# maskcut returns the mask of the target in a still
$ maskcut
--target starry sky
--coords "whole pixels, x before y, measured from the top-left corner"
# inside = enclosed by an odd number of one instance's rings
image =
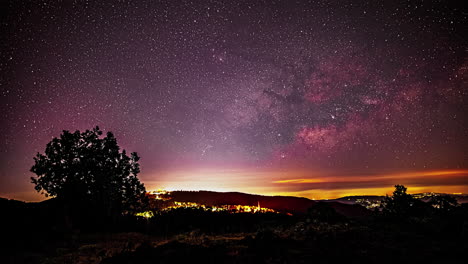
[[[264,194],[298,195],[313,198],[329,198],[352,194],[384,194],[392,190],[394,184],[406,184],[410,191],[468,192],[468,69],[467,10],[462,8],[462,1],[241,1],[2,1],[0,35],[0,157],[0,196],[28,200],[45,199],[34,191],[29,170],[36,152],[44,152],[45,144],[64,130],[89,129],[97,125],[105,131],[113,131],[120,146],[141,156],[142,173],[138,176],[148,189],[237,191]]]

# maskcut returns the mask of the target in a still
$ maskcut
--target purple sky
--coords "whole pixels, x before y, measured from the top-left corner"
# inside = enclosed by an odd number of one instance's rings
[[[114,1],[6,1],[1,4],[2,11],[0,53],[1,124],[0,131],[0,196],[37,200],[30,179],[34,153],[44,151],[46,143],[63,130],[89,129],[97,125],[106,131],[113,131],[122,147],[141,156],[142,171],[139,177],[149,188],[237,190],[246,192],[299,194],[311,197],[333,189],[344,189],[375,192],[401,182],[398,177],[383,181],[376,179],[381,175],[419,174],[406,179],[408,185],[458,192],[468,192],[468,123],[465,119],[468,108],[467,13],[454,1],[372,1],[366,4],[355,1]],[[319,178],[328,182],[327,186],[296,183],[278,186],[275,181],[298,178]],[[357,176],[361,179],[350,185],[348,180]],[[427,174],[434,171],[443,171],[437,176]]]

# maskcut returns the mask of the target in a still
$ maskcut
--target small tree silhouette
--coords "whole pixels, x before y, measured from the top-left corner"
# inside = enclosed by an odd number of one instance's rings
[[[392,196],[386,196],[382,202],[382,212],[387,215],[404,216],[408,216],[416,199],[415,199],[409,194],[407,194],[407,188],[402,185],[395,185],[395,189]]]
[[[102,132],[97,125],[94,129],[81,132],[77,130],[73,133],[64,130],[59,138],[54,138],[46,145],[45,154],[38,153],[34,159],[35,163],[30,170],[38,176],[31,178],[36,190],[47,196],[53,196],[69,207],[78,208],[87,212],[92,211],[94,215],[108,218],[109,217],[137,211],[144,204],[146,191],[144,185],[138,180],[137,175],[140,171],[138,154],[134,152],[128,157],[124,149],[121,153],[116,139],[112,133],[108,132],[106,136],[100,139]]]
[[[420,216],[427,214],[430,208],[426,203],[413,197],[413,196],[407,193],[407,188],[403,185],[395,185],[395,189],[392,196],[386,196],[381,204],[382,212],[384,215],[397,217]]]

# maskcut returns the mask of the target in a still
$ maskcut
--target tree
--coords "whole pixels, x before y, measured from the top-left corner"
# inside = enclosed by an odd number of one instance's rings
[[[411,195],[407,193],[407,188],[403,185],[395,185],[395,189],[392,196],[386,196],[382,202],[381,206],[382,208],[382,212],[386,215],[401,217],[416,216],[420,216],[426,213],[428,207],[425,203],[415,198]]]
[[[37,175],[31,178],[36,190],[47,196],[55,197],[69,207],[78,207],[83,210],[105,217],[109,217],[138,211],[144,203],[146,191],[144,185],[138,180],[137,175],[140,171],[139,162],[139,156],[134,151],[129,157],[123,149],[121,153],[116,139],[112,133],[108,132],[105,137],[101,138],[102,132],[97,126],[93,129],[82,132],[78,130],[73,133],[64,130],[59,138],[54,138],[47,145],[44,154],[37,153],[31,171]]]

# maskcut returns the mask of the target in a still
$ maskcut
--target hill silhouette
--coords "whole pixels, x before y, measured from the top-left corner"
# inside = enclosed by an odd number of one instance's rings
[[[352,196],[329,200],[311,200],[306,198],[282,196],[267,196],[234,192],[223,193],[208,191],[175,191],[170,194],[171,201],[192,202],[209,206],[230,205],[247,205],[273,209],[279,213],[235,213],[228,211],[213,211],[195,207],[182,207],[169,210],[155,210],[153,217],[147,218],[130,215],[123,216],[116,222],[105,227],[69,225],[60,200],[54,198],[40,202],[31,203],[0,198],[1,222],[2,239],[0,253],[2,263],[78,263],[127,263],[173,263],[190,261],[216,263],[302,263],[306,262],[329,263],[341,263],[343,256],[358,263],[393,263],[397,261],[403,263],[413,262],[418,263],[459,263],[468,248],[466,237],[468,233],[468,204],[455,205],[447,210],[434,207],[425,194],[412,195],[420,201],[413,204],[426,210],[416,210],[407,217],[401,217],[397,214],[384,214],[383,211],[366,209],[362,201],[390,203],[389,199],[379,196]],[[93,217],[83,212],[85,217]]]
[[[320,203],[326,203],[338,213],[348,217],[360,217],[369,215],[370,212],[365,208],[359,205],[342,203],[338,201],[314,200],[302,197],[286,196],[268,196],[235,192],[194,191],[175,191],[170,193],[173,200],[181,202],[192,202],[209,206],[232,205],[244,205],[255,206],[259,205],[263,207],[272,209],[278,212],[301,214],[307,213],[309,209]]]
[[[175,201],[186,202],[193,202],[210,206],[229,205],[242,205],[257,206],[258,204],[262,207],[274,209],[275,211],[286,212],[306,212],[308,207],[312,206],[317,202],[306,198],[286,196],[266,196],[253,194],[249,194],[237,192],[225,192],[203,191],[175,191],[171,193],[171,195]]]

